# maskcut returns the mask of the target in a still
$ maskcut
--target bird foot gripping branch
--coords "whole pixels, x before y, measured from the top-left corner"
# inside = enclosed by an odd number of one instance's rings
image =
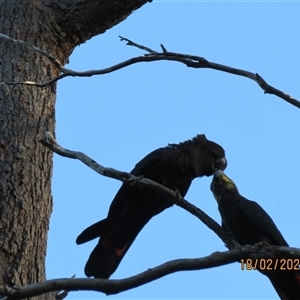
[[[176,204],[178,204],[183,201],[183,197],[181,195],[179,190],[175,189],[174,191],[175,193],[175,197],[173,199]]]
[[[140,183],[142,179],[143,180],[145,178],[144,175],[140,175],[135,178],[130,178],[123,182],[130,184],[129,185],[132,187],[134,187],[135,186],[140,188],[143,187]]]

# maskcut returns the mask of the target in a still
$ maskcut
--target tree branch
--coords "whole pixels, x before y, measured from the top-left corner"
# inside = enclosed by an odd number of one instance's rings
[[[161,44],[162,52],[160,53],[150,48],[136,43],[126,38],[120,36],[121,41],[126,41],[128,45],[136,47],[149,53],[142,56],[135,57],[122,62],[107,68],[102,69],[79,72],[69,69],[63,68],[59,61],[49,54],[35,46],[25,41],[15,40],[5,35],[0,34],[0,38],[4,38],[28,47],[45,56],[55,65],[62,74],[46,82],[42,83],[28,81],[18,82],[12,82],[8,81],[4,82],[0,82],[0,84],[13,85],[30,85],[39,87],[44,89],[57,81],[69,76],[78,77],[89,77],[97,75],[102,75],[110,73],[131,65],[142,62],[148,62],[164,60],[174,61],[182,63],[191,68],[205,68],[212,69],[248,78],[256,82],[266,94],[272,94],[282,99],[300,109],[300,102],[296,99],[276,88],[268,84],[258,73],[254,73],[241,69],[231,67],[206,60],[205,58],[193,55],[168,52],[165,47]]]
[[[297,260],[300,256],[300,249],[267,245],[259,243],[254,245],[240,247],[229,251],[217,252],[205,257],[193,259],[179,259],[170,261],[126,279],[115,280],[95,279],[80,278],[78,279],[54,279],[43,282],[31,284],[20,288],[0,287],[0,294],[5,295],[1,300],[18,299],[22,299],[60,290],[71,291],[86,290],[102,292],[108,295],[115,294],[140,286],[170,274],[181,271],[189,271],[206,269],[221,266],[249,258],[254,259],[282,259],[282,257],[286,257]],[[237,266],[242,269],[242,265]]]
[[[155,280],[172,273],[182,271],[200,270],[220,266],[238,261],[242,259],[280,259],[279,262],[284,258],[294,259],[299,262],[300,254],[300,249],[294,248],[274,246],[263,243],[259,243],[254,245],[240,247],[229,234],[212,219],[199,209],[181,197],[178,191],[173,191],[149,179],[141,177],[137,177],[129,173],[123,172],[110,168],[103,167],[83,153],[62,148],[48,131],[45,136],[41,143],[56,153],[62,156],[80,160],[99,174],[117,179],[129,184],[133,184],[139,187],[148,188],[153,190],[167,197],[177,205],[183,208],[196,216],[217,234],[230,248],[235,248],[228,251],[211,253],[213,254],[205,257],[194,259],[179,259],[167,262],[156,267],[131,277],[119,280],[91,279],[59,279],[49,280],[44,282],[31,284],[23,287],[6,287],[0,286],[0,294],[5,296],[1,300],[18,299],[22,299],[60,290],[65,290],[62,294],[64,296],[70,291],[87,290],[98,291],[107,294],[116,294],[142,285]],[[295,267],[298,267],[298,263],[295,263]]]
[[[168,198],[175,204],[181,207],[195,216],[219,236],[222,240],[229,248],[233,248],[239,245],[230,234],[204,212],[194,205],[183,199],[178,191],[174,191],[156,182],[141,176],[136,177],[130,173],[124,172],[111,168],[107,168],[102,166],[82,152],[74,151],[66,149],[60,146],[49,132],[46,132],[44,140],[39,141],[44,145],[54,152],[62,156],[79,160],[99,174],[108,177],[116,179],[128,184],[137,186],[141,188],[148,188]]]
[[[210,62],[202,57],[191,55],[175,53],[171,52],[167,52],[164,46],[162,44],[161,47],[164,53],[159,53],[153,50],[142,45],[140,45],[126,38],[119,36],[122,41],[126,41],[128,46],[133,46],[146,51],[150,53],[145,55],[147,56],[154,57],[165,56],[165,60],[172,60],[184,63],[187,67],[200,68],[207,68],[212,69],[245,77],[250,79],[254,81],[263,89],[265,94],[271,94],[275,95],[300,109],[300,102],[296,99],[285,93],[277,89],[270,85],[257,73],[253,73],[245,70],[239,69],[216,63]],[[184,59],[182,60],[178,58]]]

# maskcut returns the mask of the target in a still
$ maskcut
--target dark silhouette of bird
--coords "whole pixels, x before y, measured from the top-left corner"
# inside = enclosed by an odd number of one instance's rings
[[[92,225],[83,231],[76,239],[76,244],[81,244],[96,238],[100,237],[98,243],[90,255],[85,267],[85,274],[89,277],[93,276],[96,278],[108,278],[114,273],[122,259],[137,236],[142,229],[152,217],[160,213],[167,208],[171,207],[173,203],[165,197],[151,190],[128,185],[124,183],[115,196],[110,206],[108,214],[106,218]],[[166,147],[157,149],[146,156],[139,162],[130,173],[136,176],[143,176],[159,183],[173,190],[177,190],[184,198],[194,178],[205,176],[211,176],[216,168],[225,169],[227,164],[224,150],[221,146],[214,142],[207,140],[204,134],[197,136],[190,140],[177,144],[170,144]]]
[[[229,178],[220,170],[216,170],[211,185],[211,189],[218,204],[218,208],[222,219],[222,224],[224,228],[234,236],[241,245],[250,245],[261,242],[272,245],[283,246],[289,246],[279,230],[271,218],[263,208],[257,203],[241,196],[234,182]],[[284,300],[300,300],[300,273],[298,264],[292,267],[293,270],[282,270],[286,258],[275,260],[268,259],[268,268],[261,269],[257,263],[257,269],[262,273],[268,277],[280,298]]]

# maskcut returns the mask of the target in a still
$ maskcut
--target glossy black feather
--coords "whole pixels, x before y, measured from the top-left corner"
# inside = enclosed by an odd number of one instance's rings
[[[76,242],[78,244],[80,244],[85,243],[98,237],[102,235],[105,231],[107,227],[107,220],[105,219],[95,223],[87,228],[77,237]]]
[[[80,234],[76,241],[78,244],[86,242],[97,237],[100,237],[98,244],[92,252],[85,267],[85,274],[88,276],[93,276],[97,278],[109,278],[116,269],[129,248],[141,230],[152,217],[160,213],[167,208],[173,205],[172,202],[159,194],[150,190],[123,184],[112,201],[107,218],[89,227]],[[177,189],[183,197],[186,194],[193,179],[197,177],[212,175],[215,167],[217,165],[224,169],[226,166],[225,154],[223,148],[214,142],[208,141],[204,135],[199,135],[193,139],[179,144],[172,144],[166,147],[157,149],[146,156],[139,162],[131,172],[132,174],[137,176],[142,175],[159,183],[164,185],[173,190]]]
[[[236,186],[233,181],[226,176],[221,170],[216,171],[211,185],[211,189],[217,201],[224,228],[236,237],[237,241],[242,245],[247,245],[263,242],[273,245],[284,246],[288,246],[288,244],[277,227],[272,219],[264,209],[257,203],[247,199],[240,195]],[[258,270],[269,278],[280,298],[286,300],[296,300],[300,299],[300,274],[299,270],[287,271],[280,270],[274,266],[281,266],[274,261],[270,266],[273,271]]]

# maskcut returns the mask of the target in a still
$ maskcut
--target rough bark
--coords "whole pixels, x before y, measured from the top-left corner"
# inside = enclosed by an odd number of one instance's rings
[[[56,86],[52,85],[44,91],[36,87],[26,86],[12,86],[0,85],[0,190],[1,194],[0,203],[0,285],[7,286],[18,286],[45,280],[45,259],[50,215],[52,210],[51,184],[52,170],[52,152],[39,142],[46,131],[55,132],[55,108]],[[0,0],[0,32],[10,36],[15,39],[25,40],[56,56],[64,64],[75,47],[95,35],[103,32],[126,18],[131,12],[147,2],[139,0],[116,1],[42,0],[30,1]],[[57,76],[58,70],[50,63],[48,59],[22,46],[0,39],[0,81],[45,81]],[[49,295],[44,295],[38,299],[49,299]]]

